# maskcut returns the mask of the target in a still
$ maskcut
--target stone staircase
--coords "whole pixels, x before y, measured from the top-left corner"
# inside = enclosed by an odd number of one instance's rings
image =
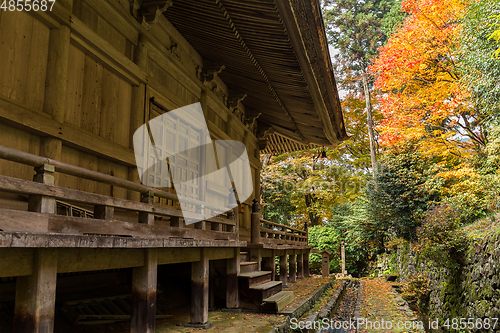
[[[243,308],[275,313],[280,311],[293,300],[293,292],[282,290],[282,281],[272,281],[272,271],[260,271],[258,262],[250,260],[249,252],[240,252],[240,274],[238,278],[240,298],[240,307]]]

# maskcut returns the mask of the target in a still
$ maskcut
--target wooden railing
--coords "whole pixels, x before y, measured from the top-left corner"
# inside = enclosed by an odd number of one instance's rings
[[[260,222],[260,242],[263,243],[279,244],[290,245],[300,245],[307,246],[308,242],[308,235],[307,231],[305,231],[287,226],[285,225],[261,219]]]
[[[116,177],[6,147],[0,145],[0,159],[8,160],[35,167],[34,182],[0,175],[0,191],[29,195],[29,211],[0,209],[0,231],[10,232],[52,233],[78,235],[109,235],[145,238],[169,238],[169,237],[212,240],[238,240],[238,219],[237,208],[230,211],[226,218],[221,216],[206,218],[202,213],[191,213],[190,217],[202,220],[194,224],[194,228],[186,226],[183,217],[182,211],[169,207],[153,205],[154,196],[171,200],[178,201],[175,194]],[[87,179],[141,193],[142,202],[128,200],[55,186],[53,174],[57,172]],[[56,200],[94,207],[94,218],[64,216],[56,214]],[[114,220],[115,209],[137,213],[137,223]],[[209,209],[213,212],[223,212],[227,209],[188,198],[187,203],[201,207],[200,212],[206,212],[205,209]],[[155,225],[155,221],[162,217],[161,225]]]

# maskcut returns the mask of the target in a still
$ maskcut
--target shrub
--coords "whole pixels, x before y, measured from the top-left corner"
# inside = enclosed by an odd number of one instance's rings
[[[308,229],[309,235],[309,246],[310,246],[321,251],[326,249],[332,253],[330,260],[330,272],[335,271],[340,271],[340,258],[338,254],[340,249],[341,239],[340,233],[335,228],[327,226],[316,226]],[[310,254],[310,271],[313,273],[320,274],[322,269],[322,254]]]
[[[403,284],[401,296],[411,305],[416,306],[419,312],[424,313],[426,312],[428,304],[430,292],[430,287],[429,280],[420,274],[410,275],[407,283]]]
[[[431,209],[425,216],[422,226],[417,230],[417,234],[420,240],[420,252],[425,256],[434,259],[442,260],[445,255],[450,258],[455,259],[466,248],[467,242],[467,238],[465,232],[460,229],[460,213],[455,209],[446,204],[442,204]]]

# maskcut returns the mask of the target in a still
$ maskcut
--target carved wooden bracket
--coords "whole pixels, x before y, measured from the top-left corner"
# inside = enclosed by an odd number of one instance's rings
[[[169,51],[174,55],[180,60],[181,60],[181,58],[180,54],[178,50],[178,44],[176,40],[171,37],[170,38],[170,46]]]
[[[259,148],[261,151],[265,149],[268,143],[268,137],[274,133],[275,131],[273,127],[269,125],[264,123],[260,123],[259,125],[260,125],[257,129],[257,136],[258,140]]]
[[[257,133],[257,120],[261,115],[263,113],[259,113],[258,115],[253,118],[246,118],[245,124],[250,131],[254,134],[256,135]]]
[[[141,10],[142,12],[144,21],[148,23],[148,24],[152,24],[157,23],[159,18],[169,7],[173,5],[173,0],[142,0]]]
[[[242,93],[240,94],[231,96],[230,102],[230,106],[233,110],[234,109],[238,107],[238,103],[243,101],[247,96],[247,94],[246,93]]]
[[[213,80],[216,75],[220,74],[226,67],[222,64],[204,64],[203,75],[206,82],[214,81]]]

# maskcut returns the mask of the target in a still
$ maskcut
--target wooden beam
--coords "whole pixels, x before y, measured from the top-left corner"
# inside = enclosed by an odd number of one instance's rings
[[[72,124],[68,123],[61,124],[52,119],[48,114],[37,112],[30,109],[24,105],[7,97],[0,95],[0,119],[10,126],[24,130],[33,134],[61,139],[64,144],[109,160],[128,166],[135,166],[135,156],[133,150],[111,141],[95,135]]]
[[[14,318],[14,333],[38,332],[49,333],[53,332],[56,294],[57,268],[57,264],[58,260],[57,251],[52,249],[36,249],[33,264],[33,275],[18,277],[16,284],[16,294]]]
[[[0,190],[13,193],[26,194],[30,194],[55,197],[56,199],[67,200],[79,203],[95,205],[103,205],[122,209],[130,211],[137,211],[151,213],[158,215],[167,216],[171,216],[171,226],[184,228],[185,224],[182,220],[182,211],[178,209],[137,202],[76,190],[42,184],[5,176],[0,176]],[[237,221],[215,217],[205,219],[209,222],[214,222],[234,226]]]
[[[111,44],[106,41],[80,20],[73,15],[70,26],[72,31],[71,36],[72,40],[75,45],[81,48],[92,56],[96,58],[110,69],[124,78],[132,84],[136,85],[140,82],[147,82],[147,74],[140,69],[135,63],[113,47]]]
[[[157,275],[158,253],[158,249],[145,249],[145,257],[144,266],[133,268],[132,289],[132,311],[130,331],[132,333],[155,333],[156,300],[157,288]]]
[[[236,235],[232,232],[214,232],[206,230],[201,230],[189,228],[179,228],[166,226],[127,222],[112,220],[103,220],[98,222],[94,219],[83,218],[49,214],[35,213],[12,210],[0,209],[0,213],[2,217],[0,220],[0,228],[5,232],[17,232],[22,231],[27,232],[50,233],[73,235],[86,235],[90,234],[107,235],[127,236],[139,238],[160,239],[171,237],[189,238],[211,240],[236,240]]]

